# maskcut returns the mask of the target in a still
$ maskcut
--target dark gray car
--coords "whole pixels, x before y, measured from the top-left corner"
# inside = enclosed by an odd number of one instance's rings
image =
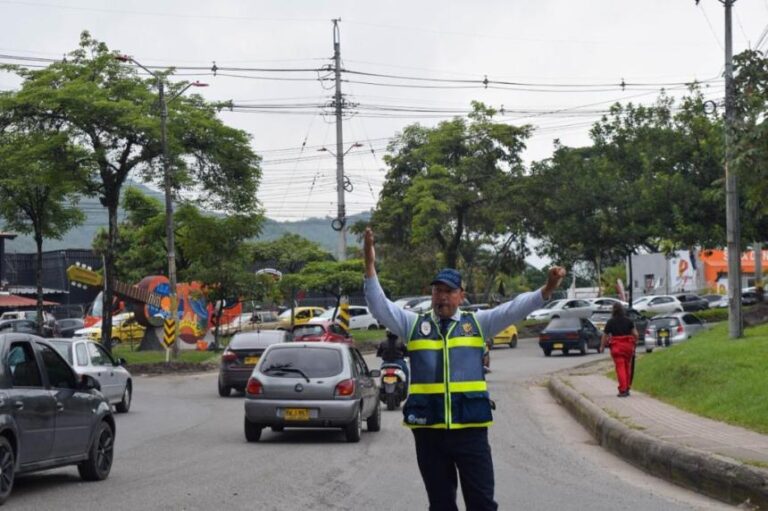
[[[259,330],[261,331],[240,332],[234,335],[227,348],[222,354],[218,380],[218,392],[221,397],[226,397],[230,395],[232,389],[243,391],[252,372],[265,349],[272,344],[287,342],[290,338],[290,333],[283,330]]]
[[[247,383],[245,407],[245,437],[250,442],[258,441],[264,428],[269,427],[278,432],[286,427],[309,428],[327,427],[342,428],[348,442],[360,441],[363,420],[367,421],[367,431],[379,431],[381,424],[381,412],[377,379],[380,375],[379,369],[369,370],[361,354],[357,349],[341,343],[308,342],[303,343],[274,344],[266,350]]]
[[[81,477],[86,480],[102,480],[108,477],[112,465],[115,430],[115,425],[110,406],[99,390],[99,383],[90,376],[78,376],[60,354],[48,342],[36,336],[24,334],[1,334],[0,339],[0,504],[6,501],[10,494],[17,474],[76,464]]]

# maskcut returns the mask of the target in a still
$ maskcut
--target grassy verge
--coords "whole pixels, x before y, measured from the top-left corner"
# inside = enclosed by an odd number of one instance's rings
[[[365,352],[375,351],[376,348],[379,343],[386,338],[385,330],[381,329],[377,330],[351,330],[351,334],[355,341],[355,345],[360,351]]]
[[[690,340],[666,349],[655,351],[638,359],[633,387],[680,408],[716,420],[742,426],[768,435],[768,379],[765,375],[765,367],[768,360],[768,324],[746,329],[743,339],[733,340],[728,337],[728,324],[720,324]]]
[[[166,359],[166,354],[165,350],[157,351],[131,351],[130,347],[126,345],[120,345],[112,349],[114,357],[124,358],[129,365],[164,363]],[[220,355],[210,352],[190,350],[182,350],[179,355],[179,361],[187,363],[202,363],[216,358]]]

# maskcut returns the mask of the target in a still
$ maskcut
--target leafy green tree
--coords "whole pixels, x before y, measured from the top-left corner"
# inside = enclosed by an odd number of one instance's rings
[[[472,254],[464,245],[485,236],[500,237],[513,233],[522,238],[522,211],[508,206],[516,199],[524,169],[520,156],[530,129],[494,122],[495,111],[480,103],[473,103],[473,110],[468,119],[458,118],[440,123],[436,128],[427,128],[417,124],[406,127],[391,145],[385,160],[389,168],[380,198],[371,220],[380,246],[385,273],[398,282],[408,282],[412,286],[423,286],[424,275],[430,275],[439,265],[462,266]]]
[[[131,172],[149,181],[162,181],[162,172],[158,172],[162,149],[155,79],[141,79],[133,67],[120,64],[107,46],[83,32],[78,49],[70,53],[65,60],[55,62],[43,69],[30,69],[6,66],[24,79],[20,90],[3,98],[3,113],[9,122],[16,123],[31,119],[41,122],[57,122],[69,138],[69,143],[86,151],[96,167],[91,181],[108,214],[108,230],[105,252],[105,278],[103,340],[109,339],[111,323],[112,280],[115,274],[116,243],[118,239],[117,210],[123,185]],[[186,95],[169,102],[168,139],[175,190],[194,190],[196,204],[219,211],[248,215],[257,211],[256,191],[260,177],[259,157],[252,152],[247,133],[225,126],[217,117],[217,107],[197,95]],[[172,98],[184,88],[184,82],[168,85],[168,97]]]
[[[42,334],[43,314],[42,253],[44,240],[48,238],[60,239],[67,231],[84,221],[84,214],[77,208],[78,194],[83,184],[82,151],[70,144],[65,134],[44,126],[19,123],[14,126],[6,124],[0,134],[0,216],[5,220],[7,228],[24,233],[32,233],[36,246],[37,329]]]

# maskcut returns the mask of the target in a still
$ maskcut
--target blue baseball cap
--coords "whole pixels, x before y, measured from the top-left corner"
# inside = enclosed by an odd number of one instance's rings
[[[461,274],[458,270],[451,268],[443,268],[436,276],[430,284],[433,285],[440,283],[448,286],[452,289],[463,289],[463,283]]]

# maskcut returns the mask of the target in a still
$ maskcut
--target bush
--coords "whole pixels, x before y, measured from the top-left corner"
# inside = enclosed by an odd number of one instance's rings
[[[697,317],[704,321],[709,322],[719,322],[728,320],[728,308],[714,308],[701,311],[698,311],[694,313]]]

